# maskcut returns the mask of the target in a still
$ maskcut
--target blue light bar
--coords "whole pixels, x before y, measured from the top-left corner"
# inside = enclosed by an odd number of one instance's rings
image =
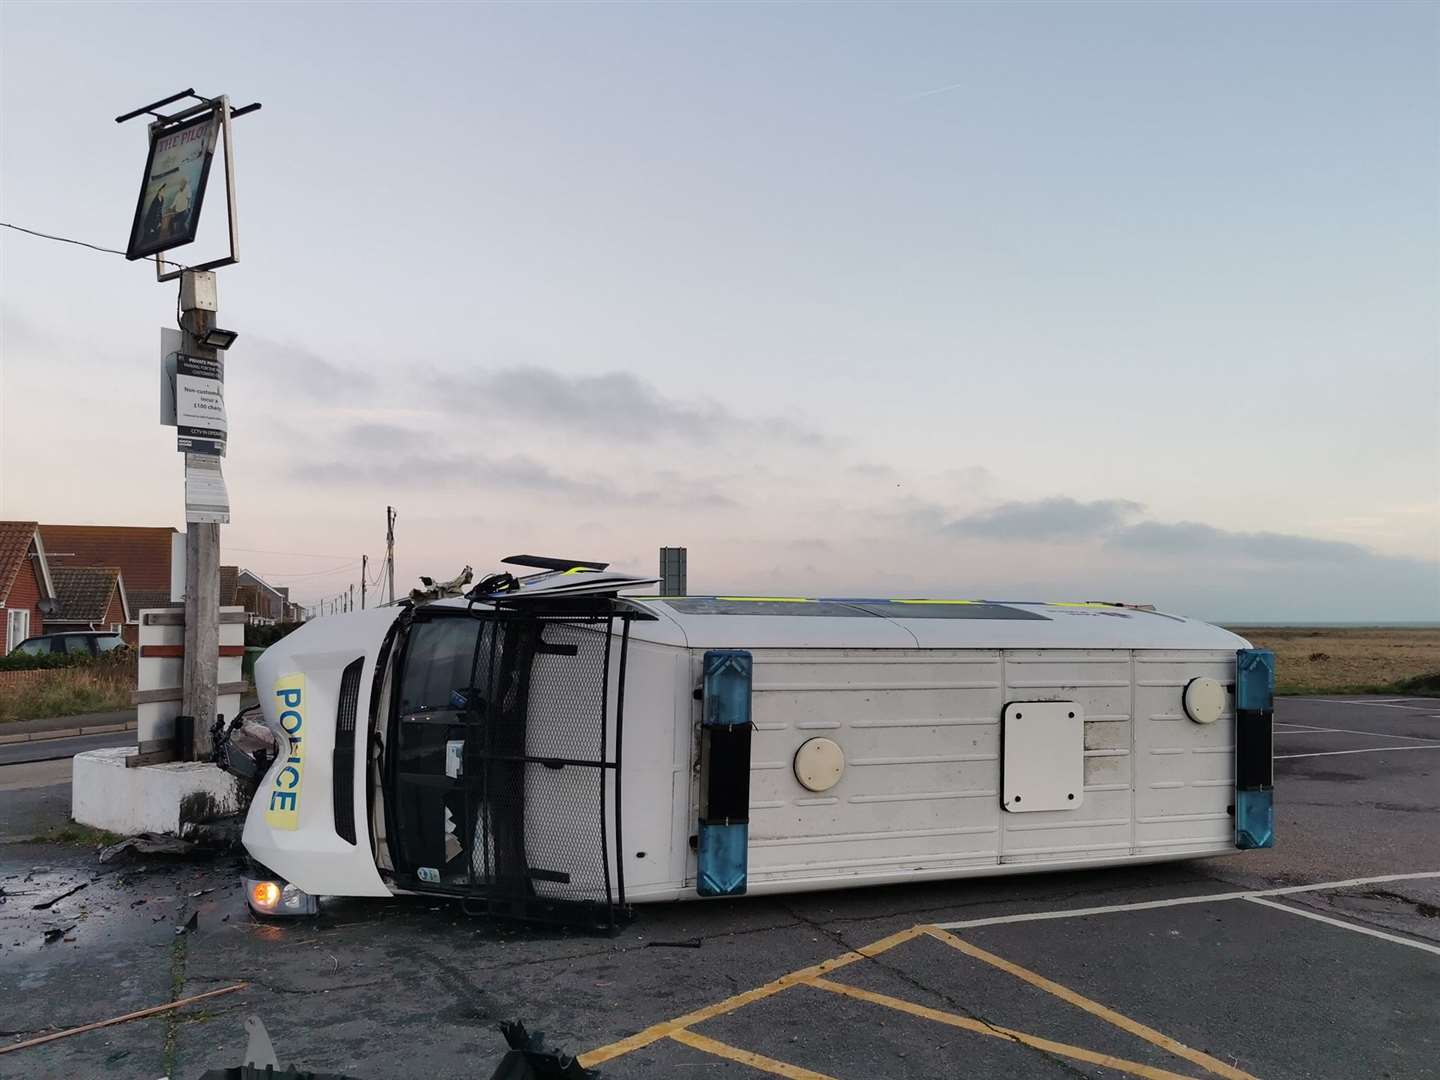
[[[703,657],[701,741],[701,791],[697,844],[697,893],[702,896],[728,896],[746,893],[748,877],[748,823],[753,657],[745,650],[708,650]]]
[[[713,825],[702,822],[699,826],[696,888],[698,895],[708,897],[742,895],[747,891],[748,873],[748,823]]]
[[[1236,710],[1268,711],[1273,709],[1273,697],[1275,682],[1275,659],[1272,651],[1264,649],[1245,649],[1237,651],[1236,692]]]
[[[703,704],[702,725],[709,727],[729,727],[747,725],[751,722],[751,692],[753,661],[751,653],[745,650],[718,649],[706,651],[703,660]]]
[[[1236,789],[1235,794],[1235,845],[1241,849],[1274,847],[1273,774],[1273,696],[1275,680],[1275,659],[1272,651],[1261,649],[1237,650],[1235,694]]]

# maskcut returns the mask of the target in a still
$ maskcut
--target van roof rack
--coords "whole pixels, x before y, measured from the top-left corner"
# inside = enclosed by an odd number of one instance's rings
[[[544,570],[559,570],[584,569],[598,571],[606,570],[610,563],[529,555],[513,555],[500,560],[505,564],[531,567]]]

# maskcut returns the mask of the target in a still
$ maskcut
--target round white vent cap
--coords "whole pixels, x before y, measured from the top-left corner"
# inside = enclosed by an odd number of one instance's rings
[[[1209,724],[1217,720],[1225,710],[1227,692],[1225,686],[1217,680],[1209,677],[1198,677],[1191,680],[1184,689],[1183,704],[1186,715],[1196,723]]]
[[[804,742],[796,753],[793,766],[796,779],[807,789],[814,792],[822,792],[828,790],[838,782],[843,774],[845,766],[844,754],[840,746],[830,738],[816,737]]]

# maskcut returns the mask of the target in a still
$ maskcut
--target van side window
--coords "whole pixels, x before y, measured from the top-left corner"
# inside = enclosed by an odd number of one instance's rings
[[[434,709],[449,708],[452,691],[471,686],[471,670],[477,638],[483,625],[480,620],[467,618],[444,618],[417,624],[411,629],[399,694],[399,710],[402,715]]]

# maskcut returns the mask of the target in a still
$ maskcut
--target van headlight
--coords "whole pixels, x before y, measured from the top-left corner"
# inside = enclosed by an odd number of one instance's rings
[[[244,878],[243,882],[248,905],[255,913],[268,916],[294,916],[313,915],[318,913],[318,899],[304,892],[292,884],[272,879],[258,879]]]

